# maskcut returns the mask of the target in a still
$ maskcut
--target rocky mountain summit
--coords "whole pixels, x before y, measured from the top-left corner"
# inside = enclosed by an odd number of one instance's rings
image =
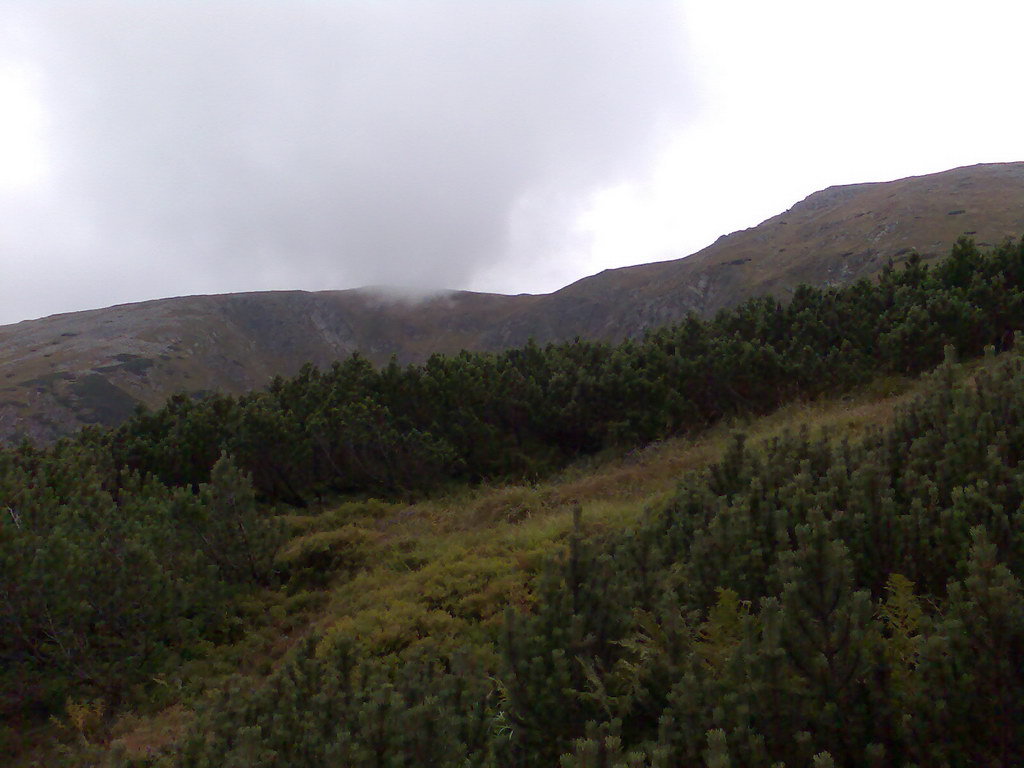
[[[900,261],[916,250],[927,260],[944,256],[958,237],[967,234],[983,246],[1024,234],[1024,162],[972,166],[896,181],[831,187],[813,194],[760,225],[724,236],[709,247],[683,259],[604,271],[550,294],[510,296],[453,291],[414,301],[368,289],[318,292],[285,291],[172,298],[60,315],[0,327],[0,440],[8,442],[25,437],[46,442],[89,423],[116,424],[140,404],[154,407],[172,393],[241,392],[266,384],[273,376],[294,374],[306,361],[323,367],[358,350],[377,363],[422,361],[431,354],[504,349],[534,339],[540,343],[580,337],[616,341],[695,313],[706,317],[760,293],[786,297],[798,284],[839,285],[876,273],[891,259]]]

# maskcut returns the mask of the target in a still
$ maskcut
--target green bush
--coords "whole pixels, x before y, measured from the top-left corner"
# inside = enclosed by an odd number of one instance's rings
[[[351,573],[363,567],[375,553],[375,543],[380,539],[380,534],[352,524],[348,524],[338,529],[313,533],[295,539],[280,551],[274,563],[293,589],[324,586],[339,573]]]

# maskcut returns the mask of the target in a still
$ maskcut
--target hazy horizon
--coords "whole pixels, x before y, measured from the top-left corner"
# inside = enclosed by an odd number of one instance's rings
[[[833,5],[810,3],[589,2],[468,4],[457,2],[246,3],[224,0],[203,4],[0,0],[0,275],[0,323],[164,297],[269,290],[338,290],[389,285],[404,293],[459,290],[512,294],[550,292],[605,269],[687,256],[732,231],[749,228],[827,186],[887,180],[1024,157],[1017,127],[1023,108],[1015,94],[1014,32],[1024,12],[984,1],[964,10],[932,3]],[[965,103],[992,106],[977,117]]]

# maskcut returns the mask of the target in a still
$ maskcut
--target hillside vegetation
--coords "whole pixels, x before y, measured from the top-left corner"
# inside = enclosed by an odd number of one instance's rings
[[[35,720],[53,715],[80,741],[76,759],[87,762],[116,714],[171,704],[201,708],[194,730],[161,755],[127,751],[109,760],[194,766],[435,765],[525,766],[786,765],[1010,765],[1019,762],[1024,611],[1019,582],[1023,364],[1016,352],[995,356],[965,374],[948,356],[1004,351],[1024,324],[1024,240],[983,252],[962,240],[938,267],[918,261],[842,289],[799,289],[787,305],[762,297],[704,322],[695,318],[616,347],[587,341],[430,360],[422,366],[376,368],[362,358],[274,383],[267,391],[242,397],[178,398],[111,431],[90,430],[45,450],[26,446],[0,454],[0,651],[7,741],[18,744]],[[628,461],[576,479],[475,497],[466,484],[523,481],[675,436],[703,434],[715,424],[934,367],[923,395],[885,427],[837,439],[799,431],[753,446],[740,434],[706,453],[709,467],[691,453],[677,487],[639,516],[635,499],[672,487],[675,469],[631,498]],[[237,683],[221,678],[234,668],[248,676]],[[582,515],[570,511],[581,496],[589,502]]]
[[[357,351],[375,365],[422,363],[433,353],[456,354],[461,350],[495,352],[522,347],[532,338],[539,344],[569,342],[575,337],[614,343],[684,319],[692,313],[705,320],[754,296],[772,295],[787,301],[800,284],[838,286],[877,276],[889,260],[904,261],[916,250],[927,264],[945,256],[961,234],[971,235],[984,248],[1024,232],[1024,162],[977,165],[893,181],[828,187],[758,225],[727,235],[687,258],[604,271],[549,294],[512,296],[450,291],[412,299],[373,289],[316,292],[282,291],[172,298],[66,314],[0,327],[0,443],[15,444],[24,436],[46,443],[89,424],[117,426],[130,416],[136,403],[155,409],[176,392],[239,394],[263,387],[276,375],[293,377],[306,362],[325,368]]]
[[[696,317],[617,345],[581,340],[542,347],[533,344],[496,354],[434,355],[422,365],[376,367],[358,354],[323,371],[308,366],[293,379],[276,379],[266,391],[240,397],[214,396],[198,402],[180,395],[158,410],[138,415],[113,432],[84,434],[79,443],[95,443],[116,464],[176,487],[206,483],[222,450],[250,474],[261,497],[302,506],[330,493],[415,496],[458,481],[539,476],[578,457],[609,449],[622,449],[708,426],[729,413],[765,413],[784,403],[847,389],[880,373],[918,373],[937,365],[949,343],[963,356],[978,356],[986,345],[1008,346],[1014,329],[1024,328],[1024,250],[1019,242],[1008,241],[986,257],[968,240],[961,240],[942,264],[929,270],[915,256],[902,269],[887,268],[878,279],[829,290],[800,287],[787,304],[762,296],[704,322]]]

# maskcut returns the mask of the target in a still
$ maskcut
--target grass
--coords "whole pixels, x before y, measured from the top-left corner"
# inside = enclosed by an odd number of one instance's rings
[[[533,582],[548,559],[562,551],[573,528],[573,508],[580,506],[583,535],[596,536],[634,526],[647,508],[663,503],[675,490],[681,475],[718,461],[736,430],[742,430],[753,445],[805,426],[831,435],[834,439],[853,438],[888,420],[925,385],[920,382],[892,377],[839,399],[789,405],[763,418],[734,419],[695,436],[664,441],[620,456],[582,462],[543,482],[530,485],[484,486],[412,506],[395,505],[355,523],[379,531],[372,565],[332,586],[327,604],[313,624],[328,643],[345,636],[371,655],[403,654],[424,641],[444,645],[487,644],[496,633],[507,605],[529,606]]]
[[[146,710],[123,715],[110,726],[108,737],[130,758],[144,758],[164,751],[191,726],[191,704],[236,672],[253,678],[254,684],[274,667],[300,639],[316,633],[323,648],[344,638],[368,654],[388,661],[428,644],[443,649],[475,649],[482,658],[496,658],[495,642],[508,606],[529,608],[536,580],[548,560],[563,553],[573,529],[574,508],[580,507],[583,536],[600,536],[634,527],[647,509],[664,503],[676,491],[681,475],[704,468],[721,458],[734,432],[743,431],[752,446],[805,426],[836,439],[854,438],[885,423],[928,384],[923,380],[888,378],[837,399],[791,404],[761,418],[733,418],[699,434],[663,441],[621,455],[590,458],[536,484],[489,485],[467,488],[412,505],[371,500],[341,504],[315,515],[286,515],[292,538],[278,557],[282,568],[295,577],[287,588],[263,591],[238,607],[239,640],[233,644],[209,649],[204,657],[185,663],[155,687]],[[38,756],[13,762],[12,768],[54,764]],[[61,736],[56,730],[39,738]]]

